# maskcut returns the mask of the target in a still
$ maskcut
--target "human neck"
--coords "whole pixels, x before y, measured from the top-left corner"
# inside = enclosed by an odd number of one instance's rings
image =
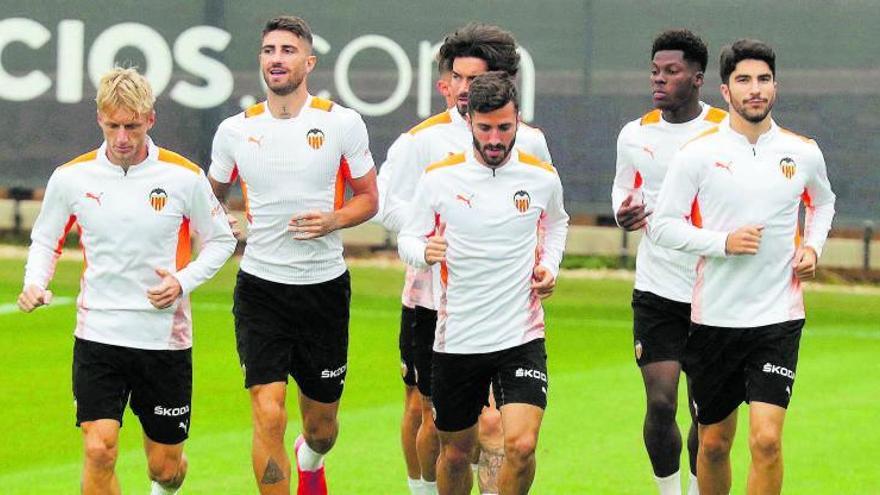
[[[703,109],[698,100],[696,98],[674,109],[670,109],[662,110],[662,117],[665,122],[676,124],[688,122],[698,117]]]
[[[770,130],[772,124],[771,115],[769,114],[760,122],[754,123],[742,117],[739,113],[732,109],[729,110],[729,121],[731,129],[736,132],[743,135],[752,144],[756,144],[760,136]]]
[[[309,95],[304,81],[299,87],[290,94],[282,96],[275,93],[270,90],[267,97],[267,105],[269,110],[273,117],[281,119],[287,119],[297,117],[302,109]]]

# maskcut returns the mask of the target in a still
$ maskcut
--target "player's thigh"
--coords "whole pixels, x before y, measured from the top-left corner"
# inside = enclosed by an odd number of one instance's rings
[[[686,348],[683,365],[689,380],[690,390],[695,407],[697,420],[702,425],[718,423],[731,414],[746,399],[745,380],[743,368],[748,350],[743,347],[742,339],[744,330],[700,325],[693,324]]]
[[[154,442],[167,445],[178,445],[187,439],[190,428],[192,401],[192,349],[183,350],[134,350],[132,354],[133,364],[128,380],[132,383],[131,408],[141,421],[145,436]]]
[[[633,317],[633,340],[636,362],[641,367],[655,362],[672,361],[681,362],[690,328],[690,304],[670,300],[649,292],[640,291],[634,289],[632,301]]]
[[[414,335],[414,359],[416,371],[417,385],[419,391],[423,396],[430,397],[432,394],[432,370],[433,348],[436,327],[437,315],[437,311],[419,306],[415,306]]]
[[[414,339],[415,321],[415,308],[411,308],[406,306],[401,306],[401,312],[399,334],[399,348],[401,377],[407,388],[416,388],[417,373],[415,365],[415,343]]]
[[[793,392],[798,361],[799,345],[804,320],[796,320],[759,328],[754,331],[754,343],[746,365],[747,391],[747,399],[750,403],[756,401],[775,405],[784,408],[788,407]]]
[[[108,419],[121,425],[124,411],[130,392],[130,386],[126,379],[126,368],[128,359],[124,348],[76,338],[74,344],[72,371],[72,385],[76,415],[76,425],[81,426],[86,422]]]
[[[549,384],[547,369],[547,356],[543,339],[537,339],[525,344],[499,352],[492,378],[492,389],[497,406],[501,410],[505,405],[518,403],[532,405],[542,409],[546,409]]]
[[[432,400],[435,424],[438,430],[448,432],[458,432],[475,426],[481,410],[487,403],[487,394],[493,369],[493,353],[485,354],[452,354],[435,352],[432,359]]]

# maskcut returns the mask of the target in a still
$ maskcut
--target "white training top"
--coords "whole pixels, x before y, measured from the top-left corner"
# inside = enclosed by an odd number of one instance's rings
[[[57,168],[49,180],[40,213],[33,227],[24,284],[46,288],[52,278],[67,232],[75,225],[79,230],[84,260],[84,267],[77,304],[77,321],[75,335],[81,339],[112,345],[151,350],[178,350],[192,346],[192,320],[188,294],[215,274],[233,252],[236,244],[223,211],[201,169],[180,155],[158,147],[148,140],[148,157],[142,163],[130,166],[127,173],[106,158],[106,144]],[[183,295],[169,309],[157,310],[147,299],[147,290],[161,282],[156,268],[162,268],[174,274],[183,289]],[[202,244],[198,258],[190,263],[190,232],[196,233]]]
[[[467,122],[453,106],[444,112],[432,116],[399,137],[389,149],[386,161],[381,167],[379,181],[386,193],[384,197],[380,189],[381,219],[383,224],[389,231],[400,232],[411,211],[414,192],[419,179],[428,165],[441,160],[454,153],[460,153],[472,148],[473,138]],[[435,310],[432,276],[430,270],[417,270],[408,266],[402,296],[402,304],[408,307],[419,306]],[[548,163],[552,162],[543,131],[520,122],[514,145]]]
[[[531,288],[534,267],[540,264],[557,276],[564,249],[569,218],[564,209],[562,184],[554,167],[516,148],[507,163],[493,171],[475,159],[472,150],[451,156],[428,167],[415,192],[412,214],[398,238],[399,255],[407,263],[420,268],[426,266],[424,255],[428,237],[436,228],[445,236],[447,243],[446,260],[439,266],[441,291],[438,300],[438,317],[434,345],[436,352],[469,354],[490,352],[514,347],[544,336],[544,315],[540,299]]]
[[[614,217],[629,194],[634,193],[633,204],[644,203],[647,211],[653,211],[670,161],[683,144],[701,132],[720,123],[727,116],[726,112],[701,102],[702,111],[697,117],[687,122],[674,124],[664,121],[660,110],[654,110],[624,126],[618,137],[616,172],[612,190],[612,208]],[[649,292],[674,301],[690,303],[696,274],[695,269],[697,257],[692,254],[668,249],[658,246],[647,236],[642,236],[637,253],[635,284],[637,290]],[[648,224],[653,223],[654,217],[648,216]]]
[[[312,210],[329,211],[343,206],[346,181],[364,176],[373,168],[366,127],[360,115],[352,110],[310,95],[298,116],[287,119],[274,119],[263,101],[221,122],[214,138],[209,176],[222,183],[229,183],[240,177],[248,224],[248,241],[241,264],[241,270],[260,278],[278,283],[298,285],[319,283],[336,278],[346,270],[340,233],[336,231],[316,239],[298,240],[287,230],[290,219],[296,214]]]
[[[801,285],[794,271],[794,256],[800,241],[798,219],[801,200],[806,204],[805,243],[820,255],[833,219],[835,196],[830,186],[822,153],[814,141],[780,128],[775,124],[752,145],[726,122],[707,131],[684,146],[672,161],[648,233],[657,244],[699,255],[692,305],[692,319],[695,323],[723,327],[756,327],[805,318]],[[759,249],[756,255],[725,256],[727,234],[749,224],[764,225]]]

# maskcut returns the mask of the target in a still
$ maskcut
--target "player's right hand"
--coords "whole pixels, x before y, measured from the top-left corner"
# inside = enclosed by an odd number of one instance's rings
[[[622,203],[616,214],[617,223],[623,228],[628,231],[634,231],[639,230],[647,225],[647,217],[651,215],[652,211],[646,211],[644,203],[632,204],[634,199],[634,193],[630,193]]]
[[[246,236],[242,230],[239,223],[237,217],[232,214],[227,212],[227,220],[235,239],[242,242],[246,240]]]
[[[763,225],[746,225],[735,230],[729,233],[726,240],[725,250],[727,255],[754,255],[758,252],[764,227]]]
[[[36,308],[41,306],[50,304],[53,296],[52,292],[49,290],[43,289],[35,285],[27,285],[20,294],[17,301],[20,310],[27,313],[31,312]]]
[[[430,265],[444,261],[447,248],[447,244],[444,236],[440,235],[435,235],[430,237],[425,248],[425,261]]]

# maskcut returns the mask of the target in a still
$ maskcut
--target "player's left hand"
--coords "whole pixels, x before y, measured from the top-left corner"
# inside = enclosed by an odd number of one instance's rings
[[[801,247],[797,249],[794,260],[794,267],[797,277],[802,280],[806,279],[810,279],[815,277],[817,262],[817,255],[814,249],[810,247]]]
[[[298,213],[293,216],[289,222],[288,231],[293,233],[293,238],[299,240],[315,239],[328,234],[338,229],[337,219],[334,212],[308,211],[302,213]]]
[[[170,307],[174,302],[182,293],[182,288],[179,282],[171,273],[166,270],[158,267],[154,272],[162,278],[159,284],[150,288],[147,292],[148,298],[151,304],[158,309],[164,309]]]
[[[551,296],[555,288],[555,284],[556,280],[549,269],[541,265],[537,265],[534,269],[533,274],[531,288],[536,292],[540,299],[545,299]]]

